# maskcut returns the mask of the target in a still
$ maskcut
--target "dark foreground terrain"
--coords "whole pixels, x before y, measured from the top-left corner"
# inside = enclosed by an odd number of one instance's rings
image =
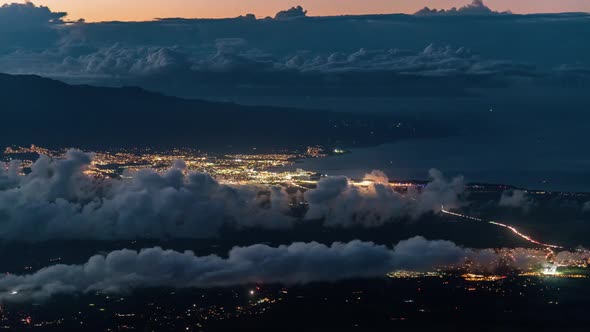
[[[255,285],[225,289],[197,290],[145,290],[123,295],[91,294],[79,297],[65,296],[32,306],[13,304],[2,306],[0,313],[0,325],[8,330],[55,331],[60,330],[109,331],[149,331],[258,330],[318,331],[323,330],[380,330],[499,331],[585,331],[590,319],[586,314],[590,301],[590,286],[587,279],[561,279],[549,277],[512,277],[492,282],[469,282],[455,275],[440,277],[362,280],[334,283],[320,283],[303,286],[284,287],[273,285]]]

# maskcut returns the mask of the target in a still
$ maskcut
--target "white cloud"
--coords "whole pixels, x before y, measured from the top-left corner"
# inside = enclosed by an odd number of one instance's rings
[[[425,213],[439,211],[441,205],[450,206],[457,205],[464,190],[463,178],[458,177],[449,181],[438,170],[430,170],[431,181],[422,191],[412,188],[405,197],[397,192],[389,185],[387,177],[381,172],[374,172],[367,175],[364,179],[374,181],[363,185],[356,185],[352,183],[345,177],[331,177],[323,179],[318,183],[317,189],[311,190],[304,194],[309,206],[306,216],[309,219],[323,219],[326,225],[348,227],[355,226],[376,227],[394,221],[399,217],[410,216],[416,217]]]
[[[7,275],[0,277],[0,299],[12,301],[42,300],[57,294],[99,291],[106,292],[121,292],[146,287],[203,288],[264,283],[300,284],[318,281],[334,281],[347,279],[380,277],[395,269],[427,270],[441,264],[448,265],[460,263],[464,257],[465,250],[448,241],[428,241],[420,236],[399,243],[392,249],[369,242],[354,241],[347,243],[334,243],[329,246],[317,243],[296,243],[275,247],[259,244],[246,247],[234,247],[225,259],[217,255],[199,256],[189,251],[179,252],[158,248],[144,249],[140,251],[120,250],[104,255],[93,256],[84,265],[54,265],[29,275]]]
[[[533,203],[532,199],[527,195],[526,191],[520,190],[512,190],[503,192],[498,205],[505,207],[517,208],[521,208],[525,210],[529,209]]]
[[[267,196],[259,197],[260,188],[241,186],[233,187],[219,184],[207,174],[199,173],[184,174],[182,169],[173,168],[163,174],[147,169],[135,173],[131,179],[95,179],[87,176],[83,173],[92,160],[90,155],[72,149],[63,160],[55,160],[42,156],[33,164],[30,175],[15,175],[15,167],[12,163],[7,171],[0,172],[0,181],[3,185],[0,195],[0,239],[23,241],[42,241],[48,239],[101,239],[105,240],[143,238],[185,237],[194,238],[214,236],[223,224],[233,224],[237,227],[262,226],[269,228],[288,228],[292,219],[284,213],[282,200],[289,199],[283,191],[274,189]],[[268,209],[261,199],[270,201]]]
[[[462,248],[449,241],[429,241],[422,237],[415,237],[400,242],[391,249],[385,246],[357,240],[346,243],[335,243],[327,245],[314,242],[306,243],[296,243],[275,247],[259,244],[231,249],[226,257],[216,255],[198,256],[192,251],[178,252],[157,247],[136,251],[123,249],[91,257],[86,263],[79,265],[53,265],[27,275],[0,275],[0,301],[42,301],[59,294],[77,294],[97,291],[109,293],[127,292],[137,288],[171,287],[176,288],[205,288],[255,284],[260,283],[276,283],[288,285],[325,281],[336,281],[350,279],[384,277],[386,273],[397,270],[431,271],[441,266],[449,268],[465,267],[464,262],[470,262],[470,272],[493,272],[499,269],[509,268],[528,271],[532,267],[546,263],[546,252],[534,249],[476,249]],[[583,258],[581,253],[559,252],[555,258],[556,263]]]
[[[51,239],[92,239],[103,240],[124,239],[199,238],[216,236],[220,228],[225,225],[237,227],[290,228],[296,220],[291,215],[289,204],[301,198],[298,194],[290,195],[281,187],[264,188],[247,185],[222,185],[206,174],[186,172],[181,162],[163,174],[147,169],[139,170],[129,179],[95,179],[84,174],[92,159],[91,155],[71,149],[63,160],[42,156],[32,165],[30,174],[19,176],[16,162],[0,166],[0,240],[33,242]],[[419,191],[410,191],[405,198],[388,185],[386,176],[381,172],[374,172],[366,177],[375,182],[363,187],[353,185],[346,177],[332,177],[321,180],[317,188],[306,192],[304,196],[310,205],[305,218],[312,220],[322,219],[326,226],[348,227],[358,225],[368,227],[376,227],[406,216],[416,217],[429,212],[436,212],[442,204],[450,206],[458,203],[463,189],[462,177],[448,181],[439,171],[431,170],[431,183]]]

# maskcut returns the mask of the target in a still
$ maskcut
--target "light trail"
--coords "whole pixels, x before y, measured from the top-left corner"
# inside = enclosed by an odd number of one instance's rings
[[[489,221],[490,224],[506,228],[525,240],[535,244],[551,248],[564,248],[564,247],[556,245],[549,244],[543,243],[534,239],[529,236],[519,232],[515,227],[493,221]]]
[[[441,212],[445,213],[446,214],[455,216],[467,219],[478,221],[483,221],[482,219],[465,215],[457,213],[452,212],[444,209],[444,206],[441,207]]]
[[[559,249],[563,249],[565,247],[559,245],[547,244],[534,239],[531,237],[518,231],[515,227],[505,224],[494,221],[487,221],[487,223],[497,226],[505,228],[509,230],[521,238],[531,243],[541,246],[549,248]],[[481,222],[485,222],[482,219],[462,214],[449,211],[444,208],[444,206],[441,206],[441,212],[445,214],[454,216],[466,219]]]
[[[300,185],[292,181],[288,183],[290,184],[289,185],[305,190],[310,190],[313,188],[308,188]]]

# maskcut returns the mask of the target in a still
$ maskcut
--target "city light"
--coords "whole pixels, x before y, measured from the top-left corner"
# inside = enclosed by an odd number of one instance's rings
[[[531,237],[518,231],[515,227],[505,224],[494,221],[488,221],[488,223],[497,226],[505,228],[509,230],[518,236],[527,241],[534,244],[539,245],[544,247],[557,249],[560,248],[565,248],[562,246],[551,244],[547,244],[534,239]],[[482,222],[482,219],[466,215],[449,211],[444,208],[444,206],[441,206],[441,212],[445,214],[454,216],[459,217],[465,219],[477,221]]]
[[[557,272],[557,266],[553,264],[547,264],[547,265],[543,267],[542,274],[547,275],[556,275],[560,274]]]

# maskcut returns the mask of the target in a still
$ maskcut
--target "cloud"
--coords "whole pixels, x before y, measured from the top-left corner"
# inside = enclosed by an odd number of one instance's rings
[[[199,91],[206,94],[241,95],[316,96],[344,96],[348,97],[365,96],[465,96],[471,94],[470,90],[478,88],[506,86],[513,79],[520,78],[527,79],[537,76],[534,66],[506,61],[486,60],[464,48],[445,47],[430,45],[420,51],[411,51],[396,49],[361,49],[350,52],[331,52],[327,54],[298,51],[282,56],[245,46],[248,42],[243,42],[237,47],[218,49],[209,55],[200,54],[200,58],[193,56],[193,62],[183,73],[171,72],[172,80],[181,89],[192,86],[192,91]],[[158,79],[154,84],[146,83],[148,87],[159,90]],[[147,81],[135,80],[140,85]],[[127,77],[134,80],[132,76]]]
[[[329,73],[348,72],[387,71],[393,73],[412,75],[437,76],[448,76],[465,74],[480,75],[504,74],[515,75],[522,74],[527,75],[532,67],[510,63],[505,61],[490,61],[483,59],[465,48],[453,48],[449,46],[439,46],[432,43],[419,52],[398,49],[376,50],[361,49],[351,53],[333,53],[327,56],[307,55],[298,55],[284,63],[289,68],[308,72],[310,71],[331,72]]]
[[[64,12],[52,12],[48,7],[42,6],[36,6],[31,2],[27,2],[23,3],[17,3],[5,4],[0,7],[0,25],[15,26],[15,25],[22,26],[46,26],[50,24],[56,24],[63,23],[62,19],[68,14]]]
[[[268,83],[268,79],[275,80],[274,84],[280,86],[294,79],[305,81],[315,78],[321,81],[331,77],[331,84],[338,83],[344,85],[366,83],[375,80],[375,84],[385,84],[394,85],[405,77],[409,78],[417,76],[432,77],[444,77],[533,76],[535,71],[533,66],[502,61],[484,59],[465,48],[453,48],[449,46],[439,46],[432,44],[417,52],[398,49],[360,49],[350,53],[337,52],[322,54],[294,51],[294,55],[279,56],[250,47],[248,41],[239,38],[217,39],[213,48],[199,50],[179,47],[131,47],[118,43],[97,49],[82,49],[71,44],[62,45],[58,52],[47,52],[41,55],[42,59],[38,63],[47,67],[35,69],[32,62],[32,71],[45,70],[47,75],[54,75],[82,77],[108,76],[131,79],[138,76],[183,72],[187,75],[198,77],[210,72],[220,75],[241,73],[235,78],[253,84]],[[29,61],[32,55],[18,54]],[[55,62],[54,66],[47,66],[49,62]]]
[[[539,75],[534,66],[506,61],[488,60],[464,48],[430,45],[418,51],[395,49],[361,49],[354,51],[321,53],[292,50],[285,54],[279,54],[253,47],[247,40],[240,38],[220,38],[207,47],[161,46],[133,46],[117,43],[108,46],[92,47],[85,43],[68,42],[57,49],[38,53],[19,51],[0,57],[0,70],[15,74],[36,74],[55,78],[76,84],[85,84],[137,86],[171,95],[192,98],[226,98],[246,96],[324,96],[341,97],[418,96],[453,97],[472,96],[476,89],[508,86],[513,80],[531,80]]]
[[[565,43],[555,32],[574,26],[582,37],[586,28],[584,16],[556,16],[560,20],[533,16],[497,17],[491,14],[484,24],[473,25],[464,15],[443,20],[397,15],[313,18],[308,20],[288,19],[306,15],[303,8],[295,7],[280,14],[276,20],[235,19],[215,20],[166,19],[150,22],[116,22],[61,24],[64,13],[56,13],[47,8],[20,4],[0,8],[0,16],[15,17],[19,29],[0,29],[0,71],[16,74],[37,74],[76,83],[104,85],[134,85],[182,97],[238,99],[243,96],[356,97],[426,96],[447,97],[470,96],[488,89],[507,86],[531,78],[547,75],[556,83],[570,82],[570,75],[583,83],[589,79],[572,66],[589,67],[590,48],[578,46],[584,42]],[[513,42],[518,48],[498,48],[499,40],[480,36],[513,36],[515,31],[525,35]],[[490,10],[479,1],[455,11],[462,13],[481,13]],[[333,38],[334,31],[342,31],[348,38]],[[442,46],[427,46],[434,41]],[[455,31],[468,31],[460,35]]]
[[[186,288],[191,287],[203,288],[261,283],[300,284],[319,281],[335,281],[348,279],[381,277],[395,269],[429,270],[439,265],[460,264],[464,258],[465,250],[448,241],[428,241],[420,236],[398,243],[392,250],[387,247],[357,240],[347,243],[334,243],[329,246],[317,243],[297,243],[275,247],[259,244],[246,247],[234,247],[225,259],[217,255],[199,256],[190,251],[179,252],[158,248],[144,249],[140,251],[120,250],[104,255],[93,256],[84,265],[57,265],[48,267],[29,275],[5,275],[0,278],[0,299],[13,301],[44,300],[54,295],[97,291],[106,292],[125,292],[135,288],[156,287]]]
[[[24,302],[29,301],[42,301],[59,294],[76,294],[92,292],[121,293],[140,288],[170,287],[179,289],[220,287],[266,283],[290,285],[351,279],[384,277],[386,273],[398,270],[429,271],[442,267],[450,269],[465,268],[472,272],[496,272],[508,268],[513,270],[528,271],[532,268],[538,268],[547,263],[546,252],[541,250],[517,248],[513,249],[484,249],[478,250],[460,247],[452,242],[440,240],[431,241],[419,236],[398,242],[392,249],[385,246],[357,240],[346,243],[321,244],[316,242],[291,244],[275,247],[259,244],[231,249],[226,257],[216,255],[198,256],[192,251],[178,252],[157,247],[136,251],[123,249],[91,257],[86,263],[79,265],[53,265],[27,275],[17,275],[9,274],[0,276],[0,301]],[[581,252],[561,252],[556,254],[554,260],[556,264],[586,258]]]
[[[520,190],[512,190],[503,192],[499,202],[499,205],[503,207],[520,208],[527,210],[530,208],[533,203],[532,199],[528,196],[526,191]]]
[[[305,17],[307,16],[307,10],[305,10],[300,6],[296,6],[298,7],[293,7],[287,10],[281,11],[280,11],[275,15],[275,19],[278,20],[293,19]]]
[[[19,180],[19,175],[21,164],[18,160],[14,160],[7,163],[0,163],[0,190],[5,190],[5,189],[13,187],[17,185]]]
[[[446,207],[457,207],[460,203],[460,197],[464,190],[464,179],[461,175],[449,180],[438,170],[432,168],[429,172],[430,181],[422,191],[418,191],[414,188],[410,188],[408,194],[416,204],[416,214],[433,211],[438,212],[443,204]]]
[[[56,239],[85,239],[108,240],[127,239],[198,238],[215,237],[222,226],[231,226],[235,228],[256,227],[271,229],[290,228],[297,221],[291,214],[289,204],[301,200],[301,193],[289,194],[280,186],[260,187],[249,185],[225,185],[219,183],[207,174],[188,172],[181,161],[163,174],[147,169],[127,174],[122,179],[96,178],[84,174],[92,162],[92,155],[75,150],[69,150],[64,159],[52,159],[43,155],[32,165],[30,174],[20,175],[19,163],[0,164],[0,240],[34,242]],[[464,185],[461,177],[449,181],[438,171],[432,169],[430,183],[420,190],[410,190],[405,197],[392,189],[384,173],[376,171],[366,176],[368,184],[356,185],[345,177],[329,177],[321,180],[316,189],[305,191],[304,198],[310,203],[304,219],[313,220],[321,219],[327,227],[349,227],[354,226],[377,227],[405,216],[417,217],[425,213],[439,211],[441,204],[451,206],[459,204]]]
[[[454,7],[448,10],[443,9],[439,10],[426,7],[415,13],[415,15],[485,15],[510,14],[510,12],[500,12],[494,11],[484,4],[483,0],[473,0],[472,3],[459,8]]]
[[[263,189],[249,186],[228,186],[220,184],[205,173],[185,173],[180,164],[162,174],[148,169],[140,170],[129,179],[97,179],[83,174],[91,162],[91,155],[71,149],[65,159],[57,160],[42,156],[32,165],[30,174],[19,176],[14,163],[0,168],[0,239],[32,242],[50,239],[90,239],[109,240],[118,239],[184,237],[194,238],[215,236],[220,227],[227,224],[237,227],[251,227],[280,228],[289,227],[292,220],[283,210],[284,205],[289,203],[286,192],[273,187],[267,195],[260,195]]]
[[[191,64],[186,54],[174,48],[168,47],[152,47],[128,48],[115,44],[113,46],[99,50],[93,53],[82,55],[77,57],[67,56],[56,69],[66,73],[70,73],[77,76],[84,75],[98,75],[100,76],[109,75],[117,77],[140,76],[183,70],[190,70]]]
[[[58,12],[53,12],[47,7],[42,6],[38,7],[30,2],[20,3],[5,4],[0,7],[0,54],[24,48],[24,49],[41,51],[51,47],[59,40],[60,33],[57,28],[63,22],[62,18],[66,16],[66,13]]]
[[[306,219],[323,219],[326,225],[349,227],[355,226],[376,227],[395,220],[401,217],[412,216],[416,217],[426,213],[439,211],[441,205],[450,206],[456,206],[464,189],[463,177],[458,177],[449,181],[438,170],[431,170],[429,174],[431,179],[424,189],[420,190],[413,188],[409,190],[406,196],[397,192],[389,185],[389,181],[383,172],[375,171],[364,178],[370,181],[359,185],[353,183],[345,177],[330,177],[320,180],[316,189],[305,192],[304,196],[309,205],[309,209],[306,215]]]

